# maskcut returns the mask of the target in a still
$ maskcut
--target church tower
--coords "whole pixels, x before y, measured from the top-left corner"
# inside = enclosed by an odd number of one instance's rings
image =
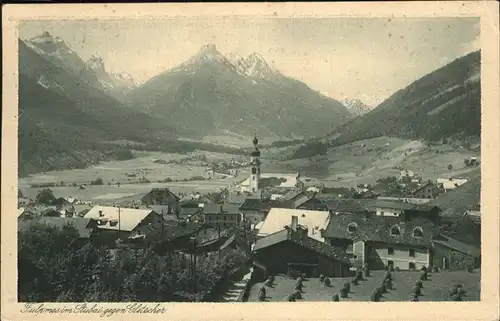
[[[250,157],[251,155],[251,174],[249,180],[249,191],[252,193],[259,193],[260,191],[260,173],[261,175],[260,166],[261,162],[260,161],[260,151],[258,147],[258,140],[256,136],[255,136],[253,140],[254,149],[252,151]]]

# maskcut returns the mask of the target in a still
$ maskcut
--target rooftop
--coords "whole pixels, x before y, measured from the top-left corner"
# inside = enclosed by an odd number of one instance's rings
[[[152,213],[156,213],[151,209],[140,209],[124,208],[114,207],[98,206],[94,206],[90,211],[85,214],[84,218],[90,218],[98,220],[102,220],[102,219],[110,221],[114,220],[119,223],[115,225],[107,224],[98,226],[102,229],[130,231],[135,229],[146,217]],[[101,217],[100,212],[102,215]]]
[[[465,243],[450,237],[446,235],[441,234],[438,238],[433,240],[432,242],[438,244],[439,244],[452,249],[459,252],[475,257],[480,257],[481,255],[481,249],[473,245]]]
[[[239,209],[237,205],[229,203],[217,204],[219,203],[209,203],[205,205],[203,210],[205,215],[206,214],[239,214]]]
[[[347,264],[351,263],[350,262],[346,255],[346,253],[329,245],[329,244],[319,241],[297,231],[293,232],[290,228],[286,228],[278,232],[271,234],[256,241],[253,251],[258,251],[282,242],[289,241],[314,251],[321,255],[341,261]]]
[[[280,208],[271,208],[262,225],[258,233],[259,236],[266,236],[282,230],[291,223],[292,216],[298,216],[298,224],[308,227],[308,234],[309,236],[319,240],[324,240],[320,234],[320,229],[327,229],[329,218],[329,212],[325,211],[316,211],[296,209]]]
[[[362,240],[366,242],[380,242],[393,244],[397,243],[428,247],[433,237],[437,232],[437,226],[429,220],[421,218],[416,218],[404,221],[396,217],[372,216],[364,216],[343,214],[333,215],[323,235],[327,238],[334,238],[356,240]],[[422,228],[422,235],[419,237],[413,237],[413,230],[418,227]],[[396,225],[399,229],[399,235],[392,235],[390,229]],[[351,224],[351,229],[348,228]]]

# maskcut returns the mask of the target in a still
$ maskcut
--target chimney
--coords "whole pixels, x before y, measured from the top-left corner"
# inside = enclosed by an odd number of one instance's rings
[[[296,216],[292,216],[291,223],[291,227],[292,231],[297,231],[298,223],[298,217]]]
[[[103,217],[104,216],[102,210],[99,210],[99,217]]]

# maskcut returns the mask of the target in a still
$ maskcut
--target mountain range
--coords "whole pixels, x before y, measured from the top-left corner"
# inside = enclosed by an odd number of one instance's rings
[[[453,138],[462,139],[473,136],[479,137],[481,132],[481,87],[480,66],[481,56],[480,51],[475,51],[457,59],[417,80],[395,93],[375,108],[359,117],[354,118],[335,129],[328,137],[333,143],[338,145],[363,139],[386,135],[391,136],[432,141],[438,141],[444,138]]]
[[[244,58],[238,57],[227,58],[219,52],[213,43],[204,46],[194,55],[181,64],[156,76],[130,92],[130,105],[145,113],[170,119],[179,135],[199,137],[210,135],[229,135],[233,133],[251,136],[256,130],[263,137],[309,137],[323,135],[350,118],[350,114],[346,107],[339,102],[320,94],[301,82],[283,75],[265,61],[263,57],[256,53]]]
[[[52,36],[48,31],[43,33],[30,39],[26,39],[24,43],[39,55],[53,64],[66,70],[72,75],[88,85],[101,90],[107,93],[116,99],[122,102],[126,101],[127,93],[138,86],[138,85],[128,73],[115,73],[107,72],[102,58],[96,55],[92,55],[88,60],[84,62],[79,55],[68,46],[61,38]]]
[[[39,36],[19,42],[19,175],[55,169],[86,166],[108,157],[123,157],[120,148],[110,148],[106,142],[120,140],[138,142],[150,148],[186,151],[195,148],[210,149],[223,147],[193,143],[192,139],[207,136],[252,135],[258,130],[259,136],[277,139],[313,139],[319,136],[335,145],[381,135],[437,140],[446,137],[480,135],[480,52],[471,53],[425,76],[399,91],[373,110],[358,100],[345,100],[341,102],[323,95],[297,80],[284,75],[257,53],[244,57],[221,54],[214,44],[205,45],[195,54],[179,65],[139,84],[128,74],[118,74],[107,71],[103,59],[95,55],[85,61],[61,39],[44,32]]]

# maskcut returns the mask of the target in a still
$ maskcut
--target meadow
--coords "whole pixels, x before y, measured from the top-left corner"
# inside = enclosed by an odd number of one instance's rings
[[[429,274],[429,280],[423,282],[422,296],[418,297],[420,301],[444,301],[448,300],[448,294],[450,289],[456,284],[462,284],[467,293],[463,300],[466,301],[480,301],[480,270],[474,272],[460,271],[443,271]],[[308,278],[303,282],[304,286],[302,296],[304,298],[297,301],[332,301],[332,296],[339,293],[344,283],[349,282],[353,278],[330,278],[332,286],[328,287],[322,285],[318,278]],[[393,272],[393,289],[384,294],[381,301],[410,301],[413,286],[419,280],[420,272],[416,271],[402,271],[398,272]],[[385,271],[372,271],[372,275],[359,283],[359,285],[355,286],[351,284],[351,291],[348,295],[348,298],[340,298],[341,302],[369,301],[372,293],[375,289],[381,285]],[[296,284],[296,280],[291,279],[283,275],[277,275],[273,287],[266,287],[266,291],[267,301],[274,302],[278,302],[287,301],[288,295],[292,293]],[[257,283],[252,288],[249,295],[249,302],[258,302],[258,292],[264,283]]]

